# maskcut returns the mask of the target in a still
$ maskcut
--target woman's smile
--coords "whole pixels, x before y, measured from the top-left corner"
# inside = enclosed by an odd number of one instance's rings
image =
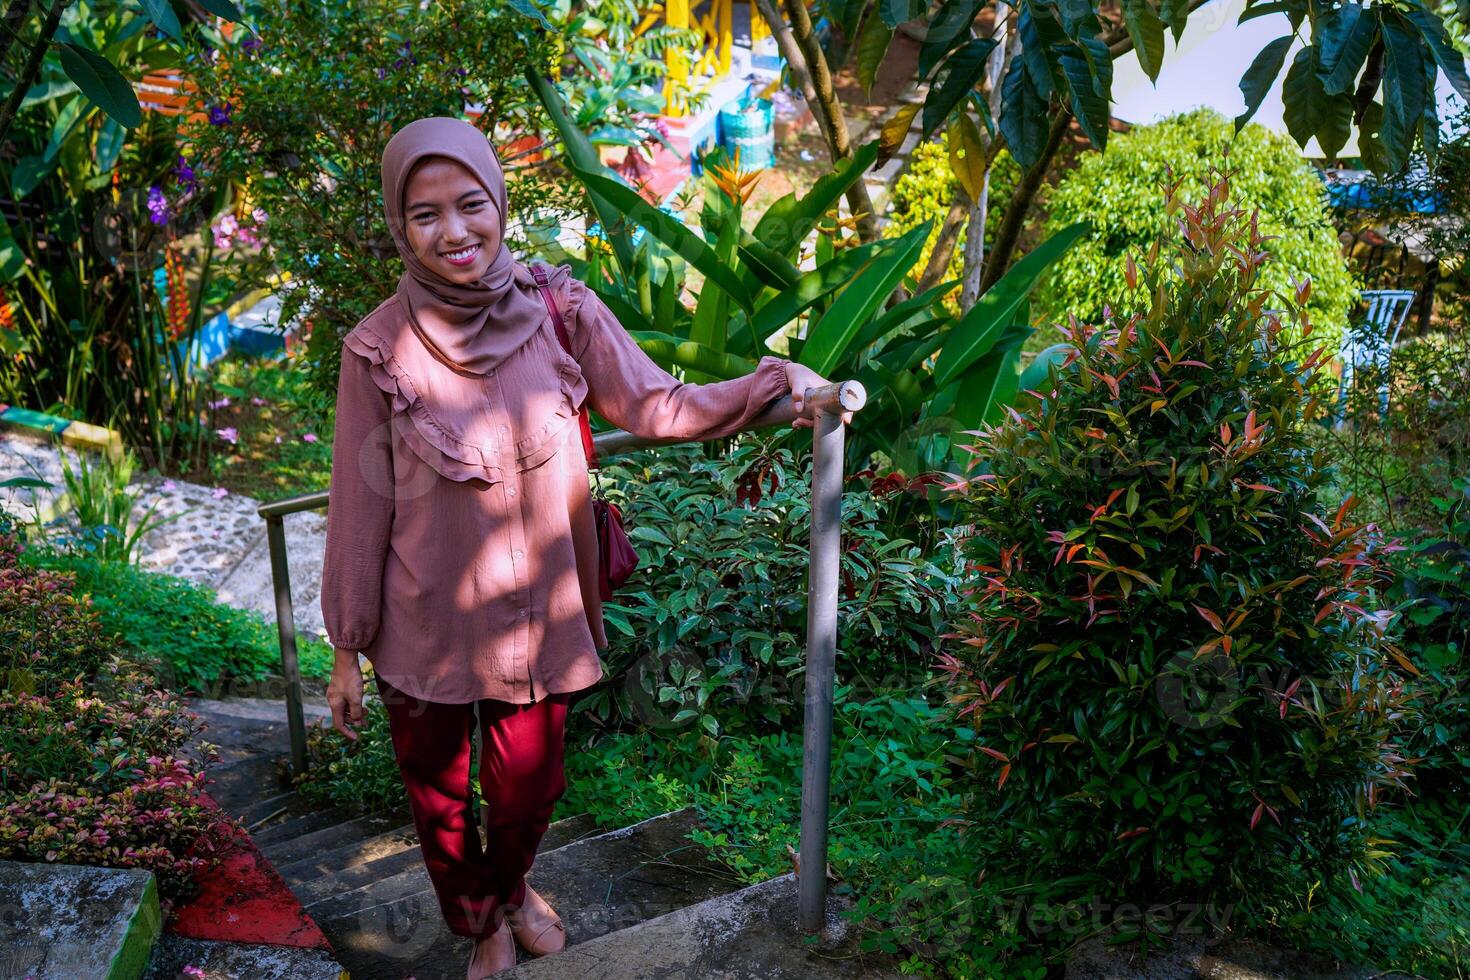
[[[476,244],[459,250],[442,253],[446,260],[456,265],[463,266],[471,264],[480,252],[480,246]]]

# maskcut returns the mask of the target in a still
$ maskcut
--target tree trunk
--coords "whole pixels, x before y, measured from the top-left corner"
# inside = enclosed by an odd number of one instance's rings
[[[1069,109],[1063,108],[1053,119],[1046,144],[1040,157],[1035,164],[1024,172],[1007,204],[990,258],[985,268],[981,283],[981,292],[986,291],[998,281],[1007,269],[1018,245],[1021,230],[1030,207],[1069,126],[1073,117]]]
[[[981,277],[985,266],[985,230],[987,222],[991,172],[995,156],[994,147],[987,147],[991,151],[985,165],[979,194],[970,211],[964,258],[959,307],[962,315],[971,309],[982,293]],[[992,118],[999,119],[1001,102],[1001,82],[1009,65],[1018,54],[1021,42],[1019,34],[1008,30],[1009,6],[1003,2],[996,5],[994,34],[999,42],[987,58],[986,73],[988,89],[986,94]]]
[[[834,161],[849,157],[852,152],[847,128],[841,105],[836,96],[832,74],[813,28],[804,0],[786,0],[785,5],[790,19],[793,36],[799,47],[812,81],[817,102],[822,106],[825,126],[824,130]],[[858,216],[857,229],[861,242],[871,242],[879,237],[873,204],[865,184],[860,177],[846,192],[851,214]]]
[[[961,229],[970,210],[969,202],[962,189],[956,188],[952,202],[918,283],[916,292],[921,293],[937,285],[945,276]]]
[[[773,5],[772,0],[755,0],[761,14],[771,28],[779,49],[812,112],[821,132],[826,135],[832,128],[825,106],[818,97],[810,74],[805,67],[805,61],[788,25]],[[824,144],[828,146],[829,154],[835,166],[837,158],[832,143],[824,138]]]
[[[54,0],[54,5],[48,13],[37,38],[20,72],[14,80],[14,89],[0,111],[0,143],[3,143],[14,120],[24,96],[39,76],[45,54],[56,31],[63,11],[70,0]]]

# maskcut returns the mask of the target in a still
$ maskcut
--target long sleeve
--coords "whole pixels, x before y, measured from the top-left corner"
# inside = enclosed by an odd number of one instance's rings
[[[573,352],[588,382],[590,406],[615,425],[640,437],[694,440],[718,438],[744,429],[771,401],[791,392],[782,357],[762,356],[755,371],[739,378],[703,384],[682,383],[659,366],[641,349],[602,300],[583,283],[572,279],[568,284],[568,306],[575,310],[571,341]]]
[[[383,573],[394,512],[394,479],[390,439],[391,396],[380,389],[371,378],[367,360],[343,347],[338,390],[321,598],[324,623],[332,645],[359,651],[371,644],[379,631]]]

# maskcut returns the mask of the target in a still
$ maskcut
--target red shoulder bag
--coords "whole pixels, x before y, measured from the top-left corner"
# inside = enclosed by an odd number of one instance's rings
[[[637,566],[638,557],[626,534],[620,509],[604,496],[600,481],[599,465],[590,428],[586,401],[578,412],[580,432],[589,471],[593,472],[597,482],[597,489],[593,496],[593,511],[599,549],[599,578],[601,598],[605,601],[611,600],[613,591],[622,586]],[[538,266],[533,266],[532,271],[551,316],[559,342],[568,355],[574,359],[562,317],[551,294],[545,271]]]

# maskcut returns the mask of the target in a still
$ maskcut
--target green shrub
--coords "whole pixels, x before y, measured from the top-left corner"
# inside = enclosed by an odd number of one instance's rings
[[[1241,210],[1226,210],[1223,180],[1195,210],[1169,197],[1163,210],[1179,235],[1135,273],[1147,306],[1094,328],[1072,321],[1075,357],[1003,424],[981,433],[976,452],[984,466],[957,491],[974,602],[950,635],[959,642],[945,658],[951,703],[976,732],[969,819],[986,832],[989,871],[1015,884],[1034,937],[1064,937],[1075,915],[1105,910],[1100,925],[1122,937],[1141,937],[1151,928],[1138,909],[1236,906],[1235,925],[1257,923],[1298,871],[1331,882],[1375,872],[1384,853],[1366,821],[1377,801],[1403,784],[1404,765],[1390,738],[1408,703],[1383,633],[1384,543],[1378,529],[1349,521],[1351,501],[1320,517],[1317,496],[1327,476],[1305,433],[1323,383],[1315,333],[1304,344],[1306,287],[1278,301],[1264,288],[1265,234]]]
[[[106,633],[98,613],[85,598],[74,593],[74,577],[59,571],[39,570],[22,563],[22,554],[30,555],[7,517],[0,529],[0,689],[48,694],[59,682],[75,679],[90,681],[117,648],[117,642]]]
[[[592,692],[585,709],[606,724],[641,723],[664,727],[699,726],[716,735],[726,726],[758,731],[791,728],[802,716],[800,681],[805,652],[810,459],[754,439],[739,441],[725,459],[708,459],[698,447],[665,447],[608,461],[602,480],[621,505],[640,556],[640,568],[604,609],[610,649],[604,655],[611,678]],[[948,601],[946,578],[912,541],[890,535],[882,504],[864,486],[844,493],[844,538],[838,620],[838,671],[865,690],[906,688],[922,679],[930,665]]]
[[[37,568],[54,570],[74,579],[77,593],[91,595],[90,604],[102,628],[144,659],[157,672],[159,683],[171,690],[217,693],[222,686],[239,681],[261,681],[281,674],[278,631],[258,613],[218,604],[212,589],[178,578],[84,556],[34,549],[26,554],[25,562]],[[298,655],[302,677],[329,677],[334,656],[326,643],[298,636]]]
[[[1261,285],[1285,292],[1294,280],[1310,277],[1314,286],[1306,307],[1320,341],[1335,351],[1357,288],[1342,256],[1326,204],[1325,189],[1289,138],[1250,124],[1236,137],[1231,122],[1208,110],[1197,110],[1115,136],[1105,153],[1087,153],[1049,196],[1048,234],[1084,218],[1093,221],[1093,231],[1058,261],[1036,301],[1046,320],[1064,322],[1069,314],[1088,322],[1099,322],[1105,305],[1137,301],[1124,282],[1122,259],[1128,253],[1138,254],[1167,229],[1168,218],[1158,205],[1160,188],[1167,183],[1182,182],[1185,194],[1192,196],[1216,164],[1227,159],[1233,200],[1243,209],[1259,209],[1262,235],[1271,236],[1272,264],[1261,273]]]
[[[217,861],[216,854],[238,827],[232,819],[196,798],[204,777],[198,763],[179,756],[184,745],[204,728],[175,696],[152,688],[149,676],[114,664],[117,668],[95,687],[68,680],[46,695],[0,691],[0,835],[0,860],[144,868],[156,874],[165,909],[196,891],[195,878]]]
[[[1443,515],[1441,528],[1405,552],[1393,595],[1400,603],[1397,640],[1419,671],[1408,686],[1419,704],[1406,746],[1410,756],[1424,759],[1419,772],[1420,795],[1457,800],[1461,808],[1470,807],[1470,666],[1470,476],[1456,480],[1450,493],[1433,501]]]

